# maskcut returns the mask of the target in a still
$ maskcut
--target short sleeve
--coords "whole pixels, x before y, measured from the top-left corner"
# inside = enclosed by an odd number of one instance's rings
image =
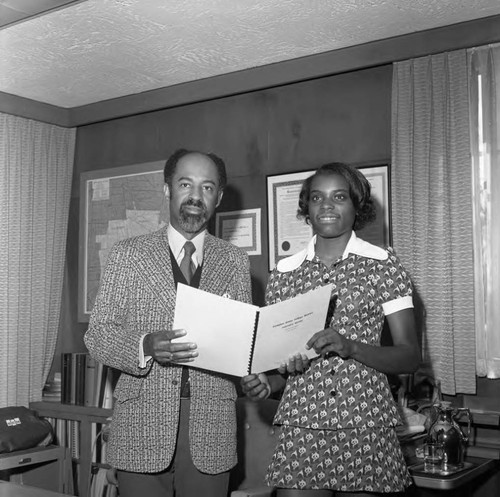
[[[408,308],[413,308],[413,286],[410,277],[392,248],[388,247],[389,258],[384,262],[384,273],[381,279],[381,303],[385,316]]]

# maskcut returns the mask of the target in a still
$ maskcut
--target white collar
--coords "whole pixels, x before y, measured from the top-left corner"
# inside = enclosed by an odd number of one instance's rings
[[[167,227],[167,233],[169,242],[169,246],[175,259],[179,261],[183,252],[184,244],[188,240],[169,224]],[[206,229],[190,240],[195,246],[195,251],[193,255],[193,259],[196,259],[196,264],[201,266],[203,259],[203,251]]]
[[[377,246],[363,240],[357,237],[353,230],[351,236],[345,249],[342,256],[342,260],[344,260],[352,253],[364,257],[379,260],[385,260],[389,257],[387,251]],[[306,260],[313,260],[315,253],[316,234],[314,235],[305,249],[293,255],[279,261],[277,265],[277,270],[280,272],[288,272],[296,269]]]

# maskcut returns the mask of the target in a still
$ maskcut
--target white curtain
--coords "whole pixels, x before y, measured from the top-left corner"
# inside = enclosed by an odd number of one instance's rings
[[[69,206],[74,155],[75,131],[10,115],[0,113],[0,407],[11,405],[24,405],[41,399],[41,393],[52,363],[58,329],[64,266]]]
[[[440,382],[443,394],[475,393],[476,388],[473,248],[472,239],[472,195],[468,100],[467,55],[465,49],[454,52],[394,63],[392,106],[392,200],[393,244],[412,277],[423,311],[421,337],[425,369],[434,380]]]
[[[500,62],[500,45],[492,45],[469,50],[470,102],[471,113],[470,120],[474,198],[474,240],[476,331],[476,349],[477,375],[492,378],[500,378],[500,223],[498,218],[500,211]]]

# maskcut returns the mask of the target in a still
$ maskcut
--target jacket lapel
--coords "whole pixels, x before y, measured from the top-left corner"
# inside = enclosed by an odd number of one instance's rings
[[[141,277],[145,285],[149,287],[159,299],[165,303],[165,308],[172,312],[175,307],[176,290],[172,270],[167,232],[166,228],[152,233],[144,247],[145,253],[137,257],[136,263]],[[224,251],[213,236],[207,233],[204,244],[203,265],[199,288],[205,291],[219,295],[223,295],[233,279],[236,267],[228,262],[227,257],[224,257]]]
[[[204,244],[203,267],[199,289],[219,295],[224,294],[234,276],[234,266],[228,263],[227,257],[224,257],[224,251],[216,241],[215,237],[207,233]]]
[[[159,300],[165,303],[165,307],[171,312],[175,307],[175,299],[176,293],[170,257],[170,251],[168,241],[167,230],[165,228],[152,234],[147,241],[144,247],[145,252],[143,256],[139,256],[136,262],[143,282],[152,290]]]

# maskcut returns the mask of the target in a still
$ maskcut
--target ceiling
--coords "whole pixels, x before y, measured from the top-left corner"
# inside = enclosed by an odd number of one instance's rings
[[[0,92],[69,109],[236,72],[394,37],[500,14],[500,0],[82,0],[8,25],[0,29]],[[14,10],[29,0],[0,0],[0,6]],[[49,9],[66,2],[51,0],[35,0]]]
[[[86,0],[0,0],[0,28],[17,23],[22,22],[30,18],[41,15],[60,8],[66,7],[70,4]]]

